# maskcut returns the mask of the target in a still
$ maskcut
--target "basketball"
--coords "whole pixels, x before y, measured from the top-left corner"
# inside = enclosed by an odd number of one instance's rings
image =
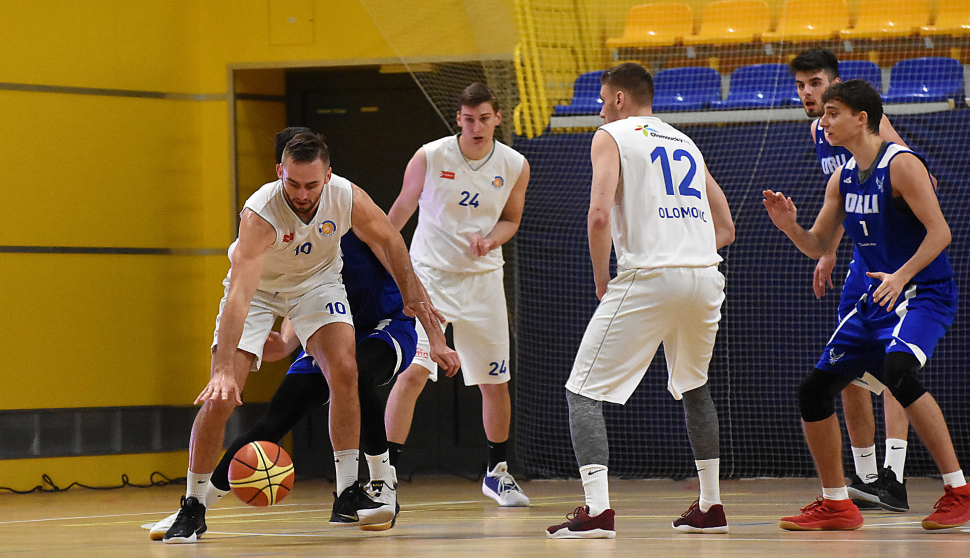
[[[282,501],[291,490],[294,480],[294,467],[288,454],[277,444],[265,441],[257,441],[245,445],[236,452],[229,467],[229,481],[232,492],[244,503],[255,506],[269,506]]]

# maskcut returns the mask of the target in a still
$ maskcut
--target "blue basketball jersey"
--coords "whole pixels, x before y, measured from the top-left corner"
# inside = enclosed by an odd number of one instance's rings
[[[843,168],[840,178],[840,192],[845,204],[846,217],[843,224],[846,231],[855,243],[856,247],[866,269],[872,272],[894,273],[913,256],[926,235],[926,229],[901,198],[894,198],[889,167],[893,158],[902,153],[915,153],[896,144],[890,143],[885,145],[875,164],[875,168],[864,182],[859,182],[859,169],[854,158],[850,159]],[[944,250],[928,265],[914,276],[911,283],[932,283],[951,279],[954,273]]]
[[[827,179],[841,166],[845,164],[852,156],[848,149],[840,146],[832,146],[827,140],[824,135],[824,130],[820,125],[820,120],[816,120],[815,129],[815,144],[818,160],[823,173]]]

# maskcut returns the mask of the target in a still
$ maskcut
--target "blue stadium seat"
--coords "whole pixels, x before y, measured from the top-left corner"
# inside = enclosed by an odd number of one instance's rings
[[[732,73],[727,100],[713,102],[712,107],[718,109],[762,108],[776,107],[791,104],[797,104],[797,92],[787,64],[761,64],[738,68]]]
[[[599,114],[602,105],[599,95],[601,86],[600,77],[604,70],[583,73],[575,80],[573,91],[573,97],[569,105],[558,105],[554,107],[553,116]]]
[[[690,110],[700,110],[708,107],[712,102],[720,100],[721,77],[717,71],[708,67],[682,67],[663,70],[659,71],[654,77],[655,94],[653,104],[653,110],[660,112]]]
[[[865,60],[847,60],[839,62],[838,66],[840,79],[843,81],[854,79],[861,79],[866,81],[872,85],[877,91],[882,92],[882,75],[879,66],[873,62]]]
[[[944,101],[952,97],[963,97],[964,91],[963,68],[959,61],[951,58],[935,57],[926,57],[900,61],[891,69],[889,89],[883,97],[884,102],[893,103],[931,102]]]

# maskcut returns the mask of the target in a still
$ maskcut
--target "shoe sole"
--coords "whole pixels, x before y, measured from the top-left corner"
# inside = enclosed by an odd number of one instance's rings
[[[561,529],[553,533],[546,531],[548,538],[561,539],[612,539],[616,536],[615,531],[611,531],[600,529],[594,529],[586,531],[570,531],[567,529]]]
[[[163,539],[163,542],[167,544],[182,544],[193,543],[197,542],[198,538],[197,534],[194,533],[188,537],[174,537],[166,539]]]
[[[482,493],[496,501],[501,507],[528,507],[532,504],[526,495],[522,494],[523,499],[516,502],[507,502],[503,503],[501,497],[491,489],[487,485],[483,484],[482,489]]]
[[[895,506],[884,502],[880,502],[879,507],[888,511],[897,512],[906,512],[910,509],[908,505],[904,507],[900,506]]]
[[[725,534],[729,532],[729,528],[727,525],[714,527],[700,528],[687,525],[676,526],[676,525],[671,524],[674,529],[684,533],[701,534]]]
[[[793,522],[781,520],[779,523],[779,527],[785,530],[796,531],[838,531],[855,530],[861,528],[863,525],[863,521],[856,525],[813,527],[809,527]]]
[[[848,493],[850,498],[855,502],[859,501],[866,502],[880,506],[881,502],[878,495],[871,494],[848,486]]]
[[[965,524],[967,522],[965,521],[959,523],[951,524],[942,524],[932,521],[923,520],[921,524],[923,529],[928,530],[936,530],[952,528],[959,527]]]

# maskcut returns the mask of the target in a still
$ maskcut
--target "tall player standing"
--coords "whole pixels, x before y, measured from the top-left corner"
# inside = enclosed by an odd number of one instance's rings
[[[719,437],[717,412],[708,387],[708,371],[724,297],[724,277],[718,270],[718,249],[734,241],[734,226],[726,198],[704,163],[703,155],[689,137],[652,115],[653,79],[640,64],[625,63],[602,73],[600,96],[604,104],[600,115],[606,122],[593,136],[591,151],[593,174],[588,222],[589,242],[597,296],[601,301],[589,323],[566,386],[571,436],[585,492],[585,505],[577,507],[562,524],[549,527],[546,535],[555,538],[614,538],[614,511],[610,507],[608,483],[609,450],[602,401],[625,404],[641,381],[659,346],[663,342],[668,369],[668,390],[674,398],[683,401],[689,437],[700,482],[700,496],[672,526],[679,531],[695,533],[725,533],[729,531],[719,493]],[[611,246],[617,253],[617,277],[610,279]]]
[[[460,94],[457,117],[461,132],[424,145],[415,154],[406,168],[402,189],[387,216],[399,231],[420,206],[418,223],[410,249],[415,271],[438,309],[453,326],[455,347],[462,364],[462,375],[466,385],[478,385],[482,395],[483,423],[488,444],[488,465],[482,491],[503,506],[529,506],[529,501],[507,469],[507,448],[511,419],[508,316],[504,293],[502,245],[514,235],[520,223],[529,176],[529,164],[523,156],[494,138],[495,129],[503,120],[495,94],[484,84],[473,83]],[[411,366],[397,378],[388,401],[385,422],[394,464],[407,437],[416,401],[429,379],[436,380],[438,367],[427,356],[427,333],[419,326],[418,352]]]
[[[205,528],[203,499],[212,473],[219,459],[226,422],[240,401],[249,372],[259,368],[264,344],[277,316],[288,316],[301,343],[324,370],[331,394],[330,431],[335,455],[338,497],[360,502],[369,500],[358,482],[360,416],[354,330],[345,290],[340,279],[341,260],[338,242],[351,227],[358,237],[377,249],[400,289],[406,309],[432,327],[436,318],[426,294],[411,267],[404,241],[377,205],[359,187],[331,173],[328,148],[320,135],[299,135],[288,142],[278,169],[279,180],[265,185],[246,201],[242,212],[238,238],[229,248],[231,267],[224,284],[226,289],[216,320],[210,380],[195,402],[203,404],[194,422],[190,444],[187,492],[175,521],[162,538],[167,542],[193,542]]]
[[[909,509],[904,474],[909,423],[904,410],[888,390],[870,374],[847,386],[841,394],[855,467],[848,489],[851,499],[861,506],[875,504],[893,511],[905,511]],[[811,134],[821,169],[827,181],[837,169],[851,158],[851,153],[843,146],[830,146],[819,123],[824,112],[821,101],[822,94],[831,84],[840,82],[837,57],[826,49],[811,49],[799,54],[789,63],[790,71],[795,80],[799,97],[808,116],[815,118],[811,126]],[[857,248],[855,248],[839,301],[838,322],[845,318],[866,290],[868,280]],[[831,275],[836,261],[836,253],[844,232],[840,225],[834,244],[819,260],[815,270],[813,286],[816,297],[821,298],[832,285]],[[875,425],[870,392],[883,395],[886,427],[885,457],[883,468],[877,468],[875,445]],[[879,125],[879,136],[885,141],[907,147],[884,114]]]
[[[830,143],[848,148],[853,157],[829,179],[823,205],[811,229],[807,231],[796,222],[796,209],[791,199],[770,190],[764,191],[764,204],[773,223],[807,256],[817,258],[831,246],[841,223],[856,245],[870,280],[865,294],[834,331],[815,367],[799,386],[799,405],[804,435],[814,460],[822,487],[822,498],[802,509],[800,515],[782,518],[778,526],[790,530],[845,530],[861,528],[864,519],[849,498],[842,467],[841,436],[833,400],[852,380],[868,370],[893,392],[943,476],[944,494],[934,506],[935,511],[921,522],[925,530],[957,527],[970,520],[970,490],[956,456],[944,417],[938,404],[917,377],[957,314],[958,294],[945,249],[952,235],[940,208],[932,180],[922,158],[906,148],[883,141],[878,135],[883,111],[879,93],[860,79],[831,85],[821,97],[825,112],[820,122]]]

